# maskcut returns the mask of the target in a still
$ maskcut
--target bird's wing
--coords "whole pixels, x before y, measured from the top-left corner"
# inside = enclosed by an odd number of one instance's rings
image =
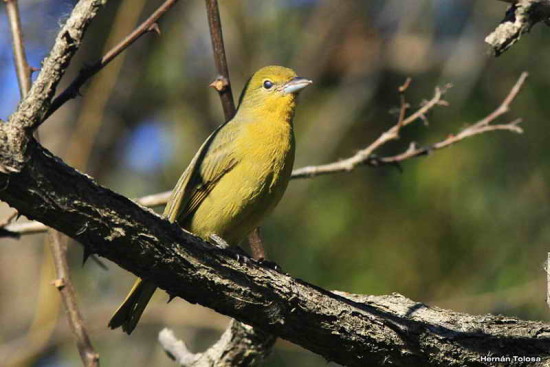
[[[164,211],[164,215],[168,220],[172,222],[176,221],[181,222],[195,211],[220,179],[228,172],[235,167],[238,162],[233,153],[232,144],[238,133],[239,125],[230,121],[221,126],[212,133],[203,144],[179,180]]]

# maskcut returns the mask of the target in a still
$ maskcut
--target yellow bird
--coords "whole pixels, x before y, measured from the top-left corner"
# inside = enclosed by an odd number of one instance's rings
[[[293,131],[293,120],[297,93],[313,82],[307,79],[298,77],[293,70],[279,66],[267,66],[257,71],[250,79],[243,90],[235,116],[215,130],[205,141],[179,180],[164,211],[164,215],[170,222],[176,222],[186,229],[208,241],[215,234],[231,245],[236,245],[246,237],[279,202],[288,184],[291,175],[294,159],[295,143]],[[156,285],[151,281],[138,279],[127,297],[109,322],[109,328],[121,327],[128,335],[134,330],[146,306],[156,289]]]

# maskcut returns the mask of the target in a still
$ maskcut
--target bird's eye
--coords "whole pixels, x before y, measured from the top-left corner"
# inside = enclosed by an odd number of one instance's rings
[[[265,89],[269,89],[273,86],[273,82],[272,82],[269,80],[265,80],[263,84],[263,86]]]

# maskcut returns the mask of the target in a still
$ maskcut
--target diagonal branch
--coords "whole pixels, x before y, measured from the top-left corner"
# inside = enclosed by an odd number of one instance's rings
[[[416,157],[428,154],[432,151],[448,147],[467,138],[488,132],[504,130],[519,133],[523,132],[518,126],[520,119],[506,124],[490,124],[509,111],[511,102],[516,98],[526,79],[528,73],[522,73],[518,80],[500,105],[494,111],[478,122],[455,135],[451,135],[444,140],[426,147],[417,147],[415,143],[411,144],[406,152],[394,156],[384,157],[378,157],[374,155],[375,151],[387,143],[399,138],[400,129],[420,119],[424,119],[426,114],[436,106],[447,104],[441,99],[448,86],[441,89],[436,88],[433,98],[414,113],[404,119],[385,132],[377,139],[367,147],[359,151],[351,157],[335,162],[317,166],[309,166],[298,169],[293,172],[293,178],[309,178],[321,175],[345,172],[349,172],[362,165],[377,167],[389,164],[395,164]]]
[[[419,119],[423,119],[428,112],[437,106],[445,103],[442,99],[443,95],[450,86],[445,86],[443,89],[436,88],[434,95],[431,100],[426,103],[411,115],[398,121],[394,126],[382,134],[372,143],[367,147],[358,151],[357,153],[350,157],[336,162],[315,166],[307,166],[293,171],[292,178],[309,178],[321,175],[343,172],[349,172],[361,165],[367,164],[371,158],[373,153],[382,146],[391,141],[398,139],[400,130],[404,127]],[[404,114],[404,109],[402,106],[400,114]]]
[[[4,128],[0,130],[0,139],[4,144],[0,155],[2,163],[0,167],[0,172],[17,172],[28,158],[23,155],[26,150],[25,145],[32,139],[32,135],[35,129],[42,121],[48,109],[58,84],[65,72],[70,62],[80,45],[87,27],[102,6],[106,4],[108,0],[80,0],[75,6],[65,24],[59,32],[49,55],[44,61],[40,72],[27,95],[18,106],[17,110],[10,116],[9,121]]]
[[[250,260],[244,263],[232,253],[206,243],[150,211],[144,210],[128,199],[100,186],[88,177],[72,169],[33,141],[28,147],[28,159],[18,174],[0,174],[0,199],[13,206],[26,216],[40,221],[78,240],[90,250],[113,261],[142,278],[150,279],[170,294],[203,305],[267,332],[281,337],[343,365],[356,366],[391,364],[398,366],[489,366],[481,357],[522,355],[537,358],[533,366],[543,366],[550,358],[550,325],[499,316],[474,316],[437,309],[396,296],[356,298],[350,295],[337,295]]]
[[[87,27],[91,21],[96,15],[100,8],[104,6],[107,0],[82,0],[77,3],[68,19],[57,35],[54,45],[51,50],[49,55],[44,61],[41,70],[28,95],[22,102],[15,113],[10,117],[9,122],[26,130],[30,130],[34,129],[41,123],[49,108],[50,103],[58,84],[65,72],[67,67],[80,45]]]
[[[76,339],[80,357],[85,367],[99,367],[99,356],[92,345],[82,316],[79,310],[76,298],[75,290],[70,279],[69,272],[69,267],[67,261],[67,245],[65,239],[59,232],[52,230],[51,235],[50,247],[52,252],[57,279],[52,283],[59,291],[61,295],[69,324],[73,334]]]
[[[111,62],[115,58],[134,43],[138,39],[145,34],[152,31],[159,32],[156,22],[179,0],[166,0],[154,13],[125,38],[108,52],[100,59],[90,66],[81,70],[77,76],[65,90],[54,99],[44,119],[50,116],[65,103],[69,100],[78,96],[80,88],[92,77]]]
[[[28,64],[23,37],[19,10],[17,0],[3,0],[6,4],[6,11],[10,26],[15,63],[21,98],[25,98],[32,85],[31,77],[32,71]]]

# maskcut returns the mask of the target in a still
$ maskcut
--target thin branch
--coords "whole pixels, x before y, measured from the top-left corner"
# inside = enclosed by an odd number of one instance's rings
[[[270,352],[276,339],[276,337],[261,330],[233,320],[220,339],[206,351],[200,354],[193,354],[188,351],[184,342],[176,340],[174,336],[161,332],[159,336],[159,341],[172,357],[176,358],[182,366],[194,367],[205,366],[227,367],[240,366],[244,367],[252,365],[258,361],[263,360]],[[206,0],[207,13],[215,63],[218,77],[209,85],[218,91],[226,121],[231,119],[236,111],[232,93],[223,39],[223,35],[217,0]],[[262,260],[266,259],[266,253],[257,227],[247,238],[255,260]],[[180,346],[177,350],[170,350],[168,346]],[[169,344],[165,339],[169,336],[173,337]]]
[[[69,267],[67,261],[67,248],[66,239],[58,232],[53,229],[50,233],[51,237],[50,246],[53,256],[57,279],[52,284],[59,290],[67,316],[68,321],[76,341],[80,356],[85,367],[99,367],[99,355],[92,346],[83,318],[79,310],[74,288],[70,279],[69,272]]]
[[[124,39],[103,56],[103,57],[90,66],[83,68],[67,88],[54,99],[44,119],[44,120],[50,116],[65,103],[69,100],[78,96],[80,89],[84,84],[88,80],[112,61],[116,57],[130,46],[143,35],[152,31],[159,33],[160,32],[156,22],[179,0],[166,0],[155,12]]]
[[[368,147],[357,152],[354,156],[340,161],[318,166],[309,166],[293,170],[292,179],[309,178],[321,175],[348,172],[362,165],[377,167],[399,163],[409,159],[430,154],[431,152],[445,148],[471,137],[493,131],[509,131],[521,134],[522,129],[518,126],[522,120],[517,120],[504,124],[490,124],[509,111],[511,104],[520,92],[528,74],[523,72],[518,80],[500,105],[489,115],[455,135],[449,135],[446,139],[428,146],[420,147],[412,142],[406,151],[397,155],[382,157],[375,157],[374,152],[383,145],[390,141],[397,139],[401,128],[419,119],[425,119],[426,114],[435,107],[447,103],[441,98],[448,87],[436,88],[434,96],[420,108],[408,117],[399,119],[398,123],[383,134]],[[46,231],[47,227],[38,222],[33,221],[24,223],[16,223],[5,226],[5,230],[9,233],[21,235],[39,233]],[[139,204],[148,207],[165,205],[170,196],[170,191],[145,196],[134,200]],[[407,106],[406,101],[402,100],[401,111]]]
[[[548,24],[550,17],[550,0],[500,0],[511,4],[506,13],[505,17],[494,31],[485,38],[485,42],[491,46],[494,55],[498,56],[507,50],[521,38],[523,34],[528,33],[535,24],[544,21]]]
[[[341,172],[349,172],[355,169],[357,166],[367,164],[371,158],[373,153],[382,146],[391,141],[398,139],[400,130],[404,127],[419,119],[425,119],[426,114],[435,107],[439,105],[445,105],[446,103],[442,98],[443,94],[450,88],[450,84],[441,88],[435,88],[434,96],[426,103],[411,115],[405,118],[400,118],[398,122],[391,128],[382,134],[372,143],[367,147],[358,151],[355,155],[337,162],[316,166],[307,166],[293,171],[292,178],[309,178],[321,175],[330,174]],[[403,110],[405,109],[406,102],[402,98],[402,105],[400,114],[404,114]],[[404,89],[400,94],[404,93]]]
[[[229,75],[228,67],[223,39],[223,35],[217,0],[206,0],[207,14],[211,38],[214,56],[215,64],[218,76],[214,82],[210,85],[219,93],[226,120],[231,119],[235,113],[235,107]]]
[[[504,124],[490,124],[500,117],[510,111],[510,105],[519,93],[528,75],[526,72],[523,72],[515,84],[501,104],[491,114],[472,125],[462,130],[457,135],[449,135],[446,139],[431,145],[424,147],[418,147],[413,142],[406,151],[398,155],[378,158],[373,156],[366,164],[376,166],[399,163],[405,160],[429,154],[434,151],[448,147],[465,139],[488,132],[501,131],[508,131],[516,133],[521,133],[524,131],[518,126],[521,122],[520,118]]]
[[[426,114],[436,106],[446,104],[442,97],[448,86],[441,89],[436,88],[434,96],[431,100],[414,113],[392,127],[367,147],[359,151],[354,155],[346,159],[332,163],[316,166],[310,166],[294,170],[292,178],[309,178],[321,175],[345,172],[349,172],[362,165],[377,167],[384,165],[398,163],[416,157],[428,154],[433,151],[445,148],[467,138],[484,133],[503,130],[518,133],[523,132],[519,126],[520,120],[515,120],[506,124],[491,125],[495,120],[509,111],[511,103],[519,93],[527,77],[527,73],[522,73],[518,80],[499,107],[486,117],[455,135],[451,135],[444,140],[426,147],[418,147],[413,142],[405,152],[394,156],[378,157],[374,155],[375,151],[390,141],[398,139],[400,129],[419,119],[424,119]]]
[[[49,108],[52,97],[59,82],[66,71],[67,67],[80,45],[88,25],[96,15],[100,8],[101,8],[108,2],[105,0],[80,0],[75,6],[71,14],[64,25],[59,32],[49,55],[44,61],[41,70],[28,95],[19,106],[17,110],[10,118],[9,123],[15,125],[28,131],[32,131],[41,123]]]
[[[31,79],[32,71],[27,61],[23,37],[19,10],[17,0],[3,0],[6,4],[6,11],[10,26],[16,71],[18,80],[21,98],[25,98],[29,91],[32,83]]]
[[[206,0],[206,5],[207,15],[213,50],[215,64],[218,76],[210,85],[218,92],[226,121],[230,120],[234,115],[236,111],[232,91],[223,37],[223,33],[219,11],[218,0]],[[266,259],[266,252],[259,233],[259,229],[255,229],[248,237],[248,241],[253,253],[254,259]]]

